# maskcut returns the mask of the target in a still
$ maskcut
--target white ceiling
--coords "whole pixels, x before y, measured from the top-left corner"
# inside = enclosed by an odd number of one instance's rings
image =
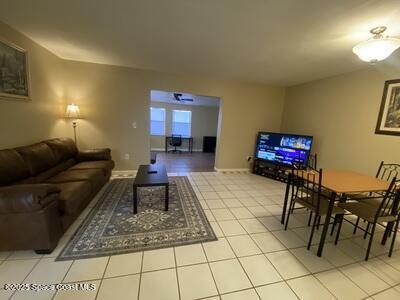
[[[219,107],[219,98],[215,97],[208,96],[194,95],[195,94],[176,92],[182,94],[181,98],[186,99],[186,98],[193,99],[193,102],[187,101],[179,102],[175,100],[174,96],[174,92],[170,92],[157,90],[151,90],[151,101],[156,102],[161,102],[173,104],[178,104],[189,105],[202,106]]]
[[[31,0],[0,0],[0,19],[28,36],[62,58],[177,73],[210,76],[283,85],[291,85],[367,67],[350,51],[355,44],[369,37],[368,30],[377,25],[387,25],[389,35],[400,35],[400,0],[184,0]],[[400,64],[400,49],[387,61],[380,64]]]

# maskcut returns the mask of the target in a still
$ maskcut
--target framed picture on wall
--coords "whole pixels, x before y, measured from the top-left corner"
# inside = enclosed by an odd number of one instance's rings
[[[378,120],[375,133],[377,134],[396,135],[400,135],[400,78],[395,80],[389,80],[385,82],[382,100],[379,113]]]
[[[23,49],[9,43],[0,40],[0,99],[23,99],[25,100],[30,99],[29,75],[27,52]]]

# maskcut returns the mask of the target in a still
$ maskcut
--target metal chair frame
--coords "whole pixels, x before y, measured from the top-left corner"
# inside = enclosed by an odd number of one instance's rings
[[[365,258],[366,262],[368,260],[376,227],[377,224],[386,228],[387,226],[378,222],[380,217],[381,218],[390,216],[395,217],[394,228],[390,228],[390,230],[393,234],[388,256],[391,257],[393,251],[395,240],[397,233],[399,225],[400,217],[400,190],[399,186],[400,182],[394,177],[393,177],[387,191],[383,193],[375,193],[376,195],[371,194],[371,197],[359,198],[356,200],[360,201],[368,199],[375,199],[379,198],[382,199],[376,211],[373,222],[368,222],[366,229],[358,227],[360,217],[358,215],[357,218],[356,223],[354,223],[349,220],[345,219],[345,221],[355,226],[353,233],[354,234],[358,228],[364,232],[364,240],[370,234],[370,239],[368,244],[367,251]],[[353,215],[351,212],[345,215]],[[370,229],[372,223],[371,231]]]
[[[293,213],[295,209],[302,209],[306,207],[295,208],[296,199],[298,199],[302,196],[306,195],[311,201],[309,201],[313,209],[311,212],[308,223],[310,227],[312,217],[312,213],[315,213],[310,236],[307,248],[309,250],[311,246],[315,229],[316,227],[318,231],[321,221],[321,217],[322,215],[320,210],[321,206],[322,190],[321,181],[322,183],[322,169],[316,170],[301,170],[292,168],[292,185],[291,198],[288,212],[285,224],[285,230],[287,230],[290,217],[291,213]],[[343,218],[340,218],[339,222],[339,226],[336,237],[335,244],[336,244],[339,237],[340,232]]]

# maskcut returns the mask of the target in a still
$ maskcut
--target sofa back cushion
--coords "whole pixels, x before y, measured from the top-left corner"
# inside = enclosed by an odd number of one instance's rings
[[[0,186],[10,185],[16,181],[22,180],[30,175],[29,167],[28,166],[20,154],[16,150],[12,149],[5,149],[0,151]]]
[[[61,172],[66,170],[75,165],[77,160],[73,159],[69,159],[58,164],[51,168],[40,173],[35,176],[30,177],[25,179],[21,181],[16,182],[15,184],[33,184],[42,183]]]
[[[52,150],[54,154],[57,163],[73,158],[75,158],[78,152],[76,145],[72,139],[68,138],[54,138],[56,139],[52,139],[43,141],[43,143],[47,144]]]
[[[41,172],[42,172],[56,165],[56,159],[52,150],[47,144],[43,143],[39,143],[31,145],[22,147],[14,148],[22,157],[27,164],[30,172],[30,176],[34,176]]]

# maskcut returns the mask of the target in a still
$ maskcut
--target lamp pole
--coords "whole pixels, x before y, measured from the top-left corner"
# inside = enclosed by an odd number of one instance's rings
[[[77,146],[77,137],[76,133],[77,121],[75,120],[76,121],[72,121],[72,125],[74,132],[74,141]]]
[[[79,107],[78,105],[71,103],[73,104],[68,104],[67,107],[65,115],[65,119],[66,118],[72,119],[72,125],[74,133],[74,141],[77,146],[77,136],[76,134],[77,120],[80,118]]]

